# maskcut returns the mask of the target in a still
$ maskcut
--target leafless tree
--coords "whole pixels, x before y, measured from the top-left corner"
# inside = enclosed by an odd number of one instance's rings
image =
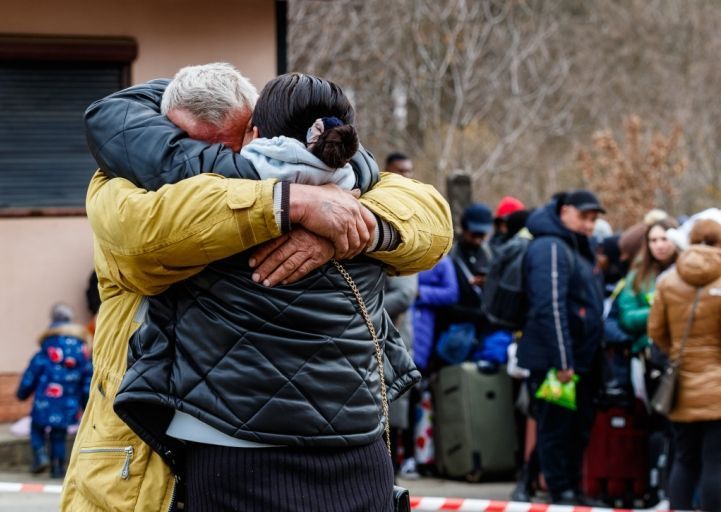
[[[473,176],[475,198],[491,202],[508,192],[537,205],[558,190],[584,184],[576,156],[598,130],[617,128],[633,113],[639,114],[649,132],[668,133],[681,129],[689,169],[677,185],[680,191],[675,213],[688,212],[717,202],[721,196],[721,106],[716,89],[721,80],[721,4],[712,0],[600,0],[592,2],[569,0],[290,0],[289,59],[292,69],[321,75],[339,83],[350,93],[358,111],[358,124],[364,144],[381,157],[394,148],[406,151],[415,159],[420,178],[442,188],[448,174],[459,169]]]

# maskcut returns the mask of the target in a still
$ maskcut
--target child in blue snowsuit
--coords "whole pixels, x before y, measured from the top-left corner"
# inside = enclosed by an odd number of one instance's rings
[[[51,466],[51,477],[56,478],[63,478],[65,470],[65,447],[68,427],[77,422],[88,397],[92,368],[86,342],[87,332],[84,327],[57,319],[53,314],[53,322],[41,337],[41,349],[33,357],[21,380],[17,393],[18,399],[23,400],[35,393],[31,416],[31,445],[33,452],[32,473],[39,473]],[[46,432],[49,428],[51,454],[49,460],[46,448]]]

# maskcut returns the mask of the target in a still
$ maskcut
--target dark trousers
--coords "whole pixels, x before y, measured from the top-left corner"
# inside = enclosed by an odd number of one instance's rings
[[[544,476],[552,498],[556,499],[565,491],[580,491],[580,486],[583,455],[589,439],[594,417],[593,398],[594,385],[589,375],[583,374],[576,385],[576,394],[577,410],[573,410],[534,398],[532,405],[532,414],[537,422],[537,450],[541,471]],[[533,396],[545,377],[545,373],[533,373],[529,379],[529,390]]]
[[[696,508],[693,502],[696,491],[699,490],[700,504],[700,509],[709,512],[721,512],[721,420],[684,423],[673,422],[673,427],[675,443],[675,454],[674,463],[671,473],[669,489],[670,507],[677,510],[691,510]]]
[[[66,454],[66,446],[67,428],[56,427],[52,427],[49,434],[50,444],[50,457],[64,462]],[[31,439],[31,445],[33,452],[44,451],[46,447],[46,441],[45,426],[32,422],[30,435]]]

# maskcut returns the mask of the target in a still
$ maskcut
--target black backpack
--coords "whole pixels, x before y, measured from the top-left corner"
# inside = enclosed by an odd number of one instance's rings
[[[515,331],[523,329],[528,311],[528,301],[524,286],[524,259],[530,243],[532,239],[521,236],[515,236],[500,247],[492,261],[490,268],[485,280],[482,299],[482,311],[490,323],[498,327]],[[570,263],[573,267],[575,260],[572,251],[565,242],[560,241],[570,259]]]

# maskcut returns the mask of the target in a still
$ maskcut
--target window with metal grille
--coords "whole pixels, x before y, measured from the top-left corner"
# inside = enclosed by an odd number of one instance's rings
[[[83,113],[89,104],[129,84],[129,66],[136,53],[136,44],[131,40],[52,38],[19,38],[12,36],[0,36],[0,215],[67,214],[82,214],[87,186],[96,166],[87,148],[83,125]]]

